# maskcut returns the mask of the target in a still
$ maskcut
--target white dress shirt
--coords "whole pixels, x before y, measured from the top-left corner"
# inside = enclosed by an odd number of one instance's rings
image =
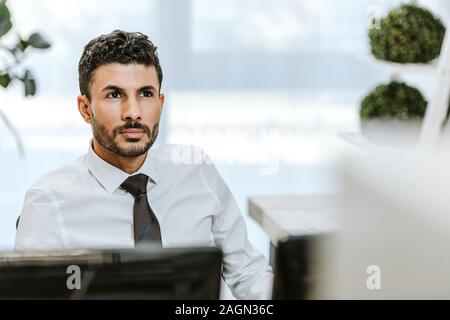
[[[216,246],[223,250],[223,278],[230,288],[234,296],[239,299],[270,299],[273,273],[265,258],[252,246],[248,239],[245,222],[232,194],[208,156],[198,147],[182,145],[167,145],[152,146],[149,151],[144,163],[136,174],[141,173],[150,176],[147,188],[149,203],[159,221],[163,247]],[[49,173],[36,182],[26,193],[24,204],[15,241],[15,250],[22,251],[82,249],[134,248],[133,213],[134,197],[119,186],[129,177],[127,173],[109,164],[99,157],[90,146],[87,153],[71,164]],[[187,152],[193,156],[194,163],[179,163],[180,155]]]

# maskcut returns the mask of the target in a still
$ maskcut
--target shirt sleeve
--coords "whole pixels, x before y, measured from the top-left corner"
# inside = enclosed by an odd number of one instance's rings
[[[61,234],[56,215],[51,200],[47,194],[43,191],[35,189],[29,189],[26,193],[23,207],[18,227],[16,233],[14,251],[37,251],[60,250],[64,248],[64,244],[62,240]]]
[[[245,221],[235,200],[231,192],[219,174],[208,155],[204,154],[205,162],[202,167],[202,171],[205,182],[209,187],[218,204],[219,211],[213,218],[213,225],[212,229],[216,245],[223,251],[223,271],[222,276],[234,295],[238,299],[270,299],[272,294],[273,272],[264,256],[250,243],[248,239]]]

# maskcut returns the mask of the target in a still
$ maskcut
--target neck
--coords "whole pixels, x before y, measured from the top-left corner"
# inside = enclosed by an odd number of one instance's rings
[[[98,143],[94,137],[93,142],[93,149],[96,154],[102,159],[112,165],[129,174],[132,174],[138,171],[144,163],[147,153],[136,157],[124,157],[120,156],[105,148]]]

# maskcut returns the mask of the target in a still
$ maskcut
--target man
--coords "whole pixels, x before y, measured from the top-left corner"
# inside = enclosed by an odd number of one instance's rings
[[[248,241],[244,220],[230,191],[203,150],[191,146],[169,145],[152,146],[157,138],[160,118],[164,102],[164,95],[160,92],[163,75],[155,47],[145,34],[117,31],[95,38],[86,45],[79,63],[79,82],[81,95],[77,98],[78,108],[83,120],[92,126],[93,138],[86,154],[72,164],[47,174],[33,185],[27,192],[16,236],[15,249],[20,251],[74,249],[131,248],[142,243],[152,243],[165,247],[198,246],[219,246],[224,253],[223,278],[238,299],[269,299],[273,274],[265,259]],[[179,162],[187,150],[204,161]]]

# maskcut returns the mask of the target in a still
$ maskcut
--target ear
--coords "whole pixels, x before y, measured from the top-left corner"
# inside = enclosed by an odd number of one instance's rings
[[[92,111],[90,106],[90,102],[88,98],[87,97],[83,95],[79,95],[77,98],[78,109],[81,115],[85,122],[91,124],[92,120]]]
[[[162,114],[162,110],[164,105],[165,96],[164,94],[160,94],[159,97],[159,99],[161,107],[161,112]]]

